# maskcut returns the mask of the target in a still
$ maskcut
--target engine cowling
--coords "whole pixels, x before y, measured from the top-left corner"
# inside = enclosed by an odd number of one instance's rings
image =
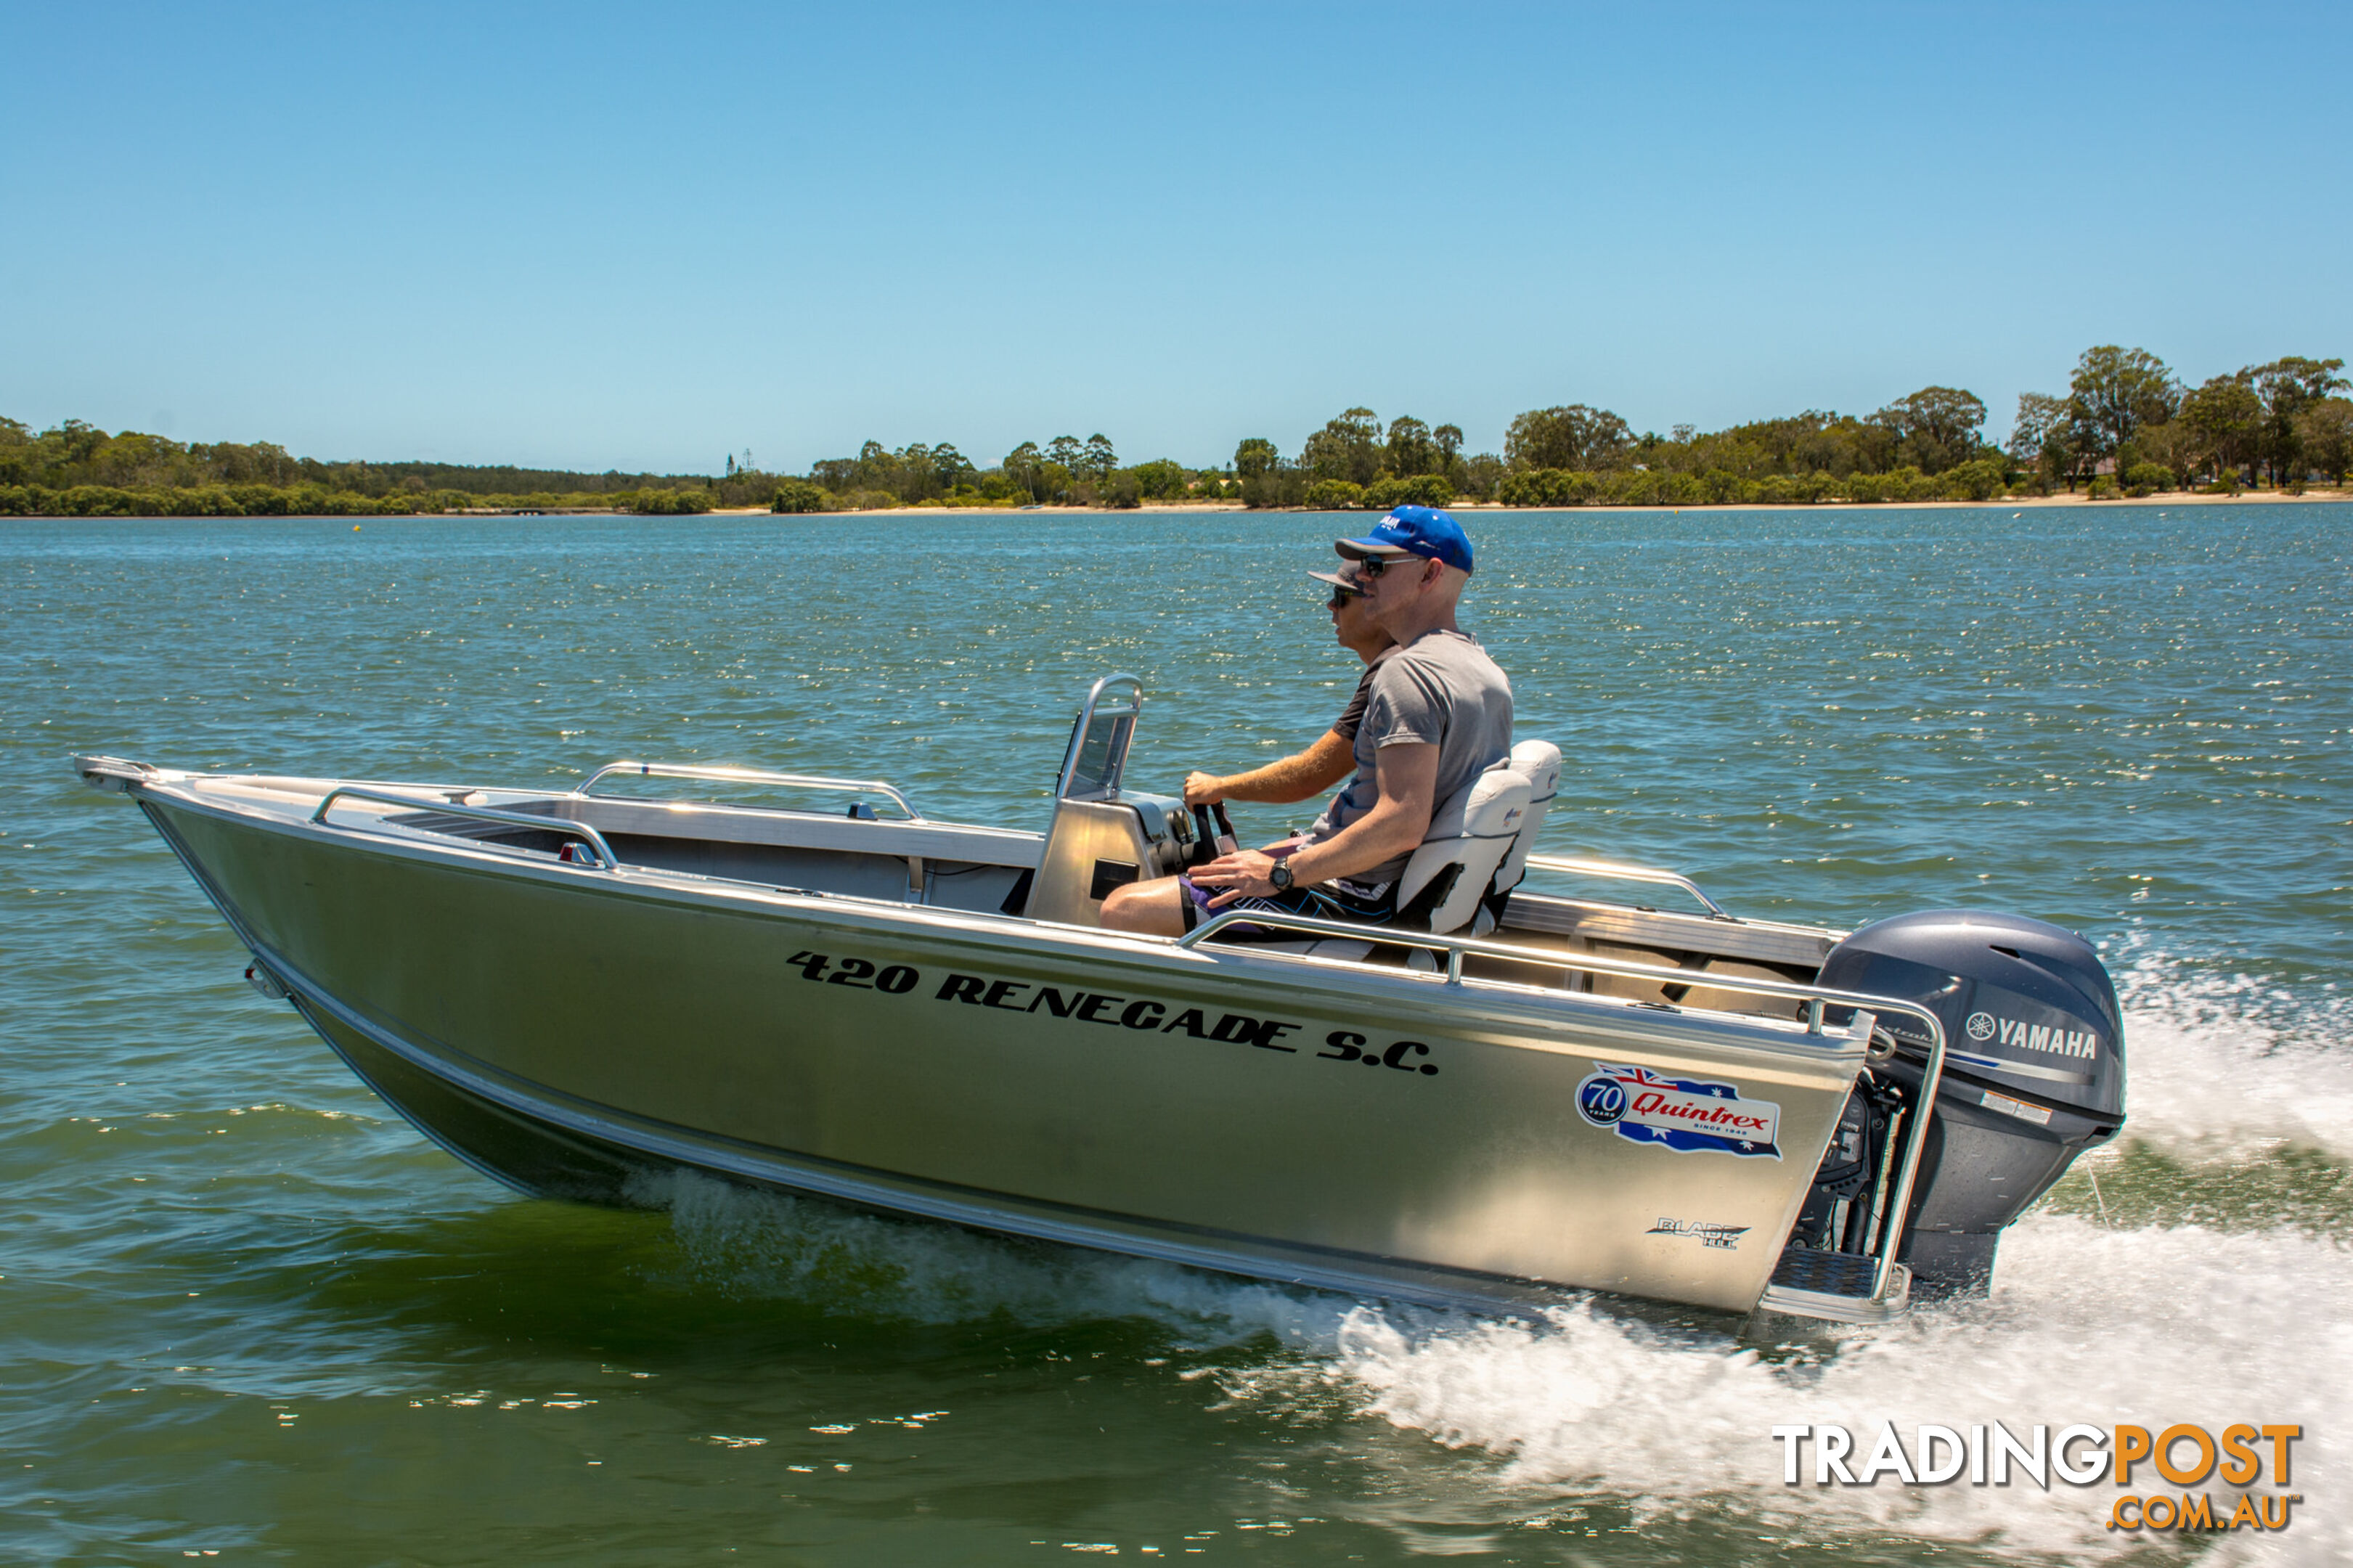
[[[1930,1299],[1988,1289],[2000,1232],[2062,1176],[2078,1154],[2112,1138],[2125,1122],[2125,1063],[2122,1022],[2113,984],[2089,942],[2060,927],[2019,916],[1951,909],[1900,916],[1866,926],[1835,946],[1819,974],[1824,986],[1902,998],[1934,1012],[1947,1035],[1945,1064],[1899,1256],[1913,1268],[1915,1296]],[[1892,1059],[1873,1070],[1916,1098],[1928,1044],[1927,1032],[1917,1021],[1891,1015],[1879,1020],[1897,1047]]]

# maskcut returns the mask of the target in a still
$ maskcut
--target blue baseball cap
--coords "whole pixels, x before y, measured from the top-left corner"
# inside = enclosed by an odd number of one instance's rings
[[[1395,507],[1365,538],[1335,541],[1335,551],[1346,559],[1408,554],[1438,561],[1468,574],[1473,571],[1472,547],[1461,526],[1448,512],[1419,505]]]

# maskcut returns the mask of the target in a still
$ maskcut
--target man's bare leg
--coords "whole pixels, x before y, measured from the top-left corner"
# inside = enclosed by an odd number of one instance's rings
[[[1101,925],[1105,929],[1169,936],[1181,935],[1185,928],[1183,911],[1186,896],[1176,878],[1170,877],[1126,884],[1110,890],[1101,905]]]

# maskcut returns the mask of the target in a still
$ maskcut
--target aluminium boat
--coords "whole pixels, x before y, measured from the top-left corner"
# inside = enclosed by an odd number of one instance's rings
[[[1145,700],[1140,681],[1105,676],[1082,703],[1042,831],[934,821],[879,780],[617,762],[570,791],[188,773],[99,755],[73,759],[85,783],[134,799],[248,951],[255,987],[289,1002],[363,1079],[427,1137],[480,1171],[532,1194],[627,1204],[637,1173],[672,1167],[900,1214],[1358,1294],[1514,1311],[1589,1289],[1737,1312],[1881,1322],[1930,1296],[1987,1289],[2000,1229],[2123,1121],[2123,1038],[2113,987],[2090,946],[2069,931],[2021,917],[1950,910],[1901,917],[1852,932],[1731,916],[1680,873],[1534,852],[1559,769],[1556,750],[1529,742],[1438,812],[1390,927],[1227,912],[1175,940],[1101,929],[1106,892],[1214,855],[1215,825],[1122,779]],[[1527,886],[1529,872],[1578,879],[1569,893]],[[1691,900],[1689,912],[1655,907],[1662,888]]]

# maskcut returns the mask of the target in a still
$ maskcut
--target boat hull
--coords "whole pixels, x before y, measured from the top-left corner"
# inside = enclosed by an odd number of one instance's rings
[[[1860,1041],[1515,987],[1446,985],[1425,976],[679,876],[620,874],[476,847],[352,834],[156,784],[132,792],[228,920],[321,1033],[391,1103],[458,1156],[533,1192],[620,1202],[632,1169],[679,1166],[889,1210],[1324,1287],[1451,1302],[1523,1305],[1567,1289],[1596,1289],[1744,1312],[1757,1303],[1862,1058]],[[1735,1107],[1770,1111],[1772,1152],[1751,1154],[1643,1141],[1580,1111],[1579,1090],[1604,1068],[1718,1086]]]

